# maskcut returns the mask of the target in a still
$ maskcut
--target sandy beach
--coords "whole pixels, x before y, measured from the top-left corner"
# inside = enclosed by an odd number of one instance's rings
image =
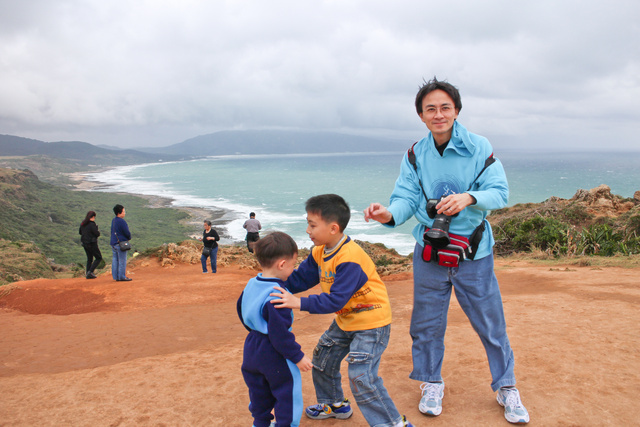
[[[218,274],[202,274],[198,264],[176,263],[163,268],[156,259],[137,259],[129,264],[130,283],[113,282],[108,271],[96,279],[35,280],[15,283],[8,295],[0,296],[0,322],[5,333],[0,337],[0,426],[145,426],[168,425],[201,426],[251,426],[247,392],[240,373],[243,340],[247,334],[235,315],[235,303],[247,280],[257,272],[238,264],[221,265]],[[635,425],[640,414],[636,402],[640,389],[640,334],[640,286],[637,269],[572,267],[540,267],[523,261],[498,259],[496,269],[501,286],[511,342],[515,352],[518,386],[531,416],[531,425],[550,426]],[[417,426],[438,425],[482,426],[508,425],[489,385],[491,380],[483,348],[454,298],[450,310],[443,375],[446,383],[444,411],[437,419],[418,413],[419,383],[408,379],[411,368],[411,340],[409,334],[412,280],[409,272],[384,277],[391,297],[394,320],[390,345],[382,359],[381,374],[399,410]],[[293,330],[304,351],[310,353],[333,316],[297,312]],[[302,426],[366,426],[358,410],[348,421],[313,421],[303,417]],[[314,391],[310,373],[303,373],[304,404],[314,404]]]

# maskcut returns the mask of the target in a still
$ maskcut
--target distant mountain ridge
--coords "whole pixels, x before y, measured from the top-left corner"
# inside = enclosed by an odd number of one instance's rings
[[[191,158],[218,155],[251,154],[294,154],[375,152],[402,151],[409,145],[408,141],[404,141],[331,132],[320,132],[281,130],[229,130],[198,136],[172,145],[161,147],[138,147],[134,149],[125,149],[104,145],[93,145],[86,142],[72,141],[47,142],[11,135],[0,135],[0,156],[23,156],[42,155],[52,157],[106,165],[119,164],[130,164],[163,161],[172,161]]]
[[[137,148],[141,151],[167,154],[197,156],[228,155],[239,154],[293,154],[355,152],[381,152],[402,150],[410,144],[406,141],[397,141],[389,139],[362,136],[331,132],[318,132],[283,130],[233,130],[231,131],[221,131],[195,137],[167,147]]]
[[[54,158],[70,159],[88,163],[109,165],[120,164],[129,164],[153,162],[164,160],[179,160],[185,156],[173,155],[162,154],[145,152],[130,149],[116,150],[101,148],[86,142],[74,141],[47,142],[10,135],[0,135],[0,156],[27,156],[42,155]]]

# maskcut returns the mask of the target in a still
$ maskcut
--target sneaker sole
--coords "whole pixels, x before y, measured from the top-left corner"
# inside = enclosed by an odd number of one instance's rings
[[[347,419],[351,417],[353,413],[353,410],[349,410],[351,411],[347,413],[336,413],[334,412],[330,414],[322,413],[317,416],[313,416],[308,413],[305,410],[305,414],[306,414],[308,418],[313,419],[319,420],[331,418],[341,419]]]
[[[511,418],[507,416],[506,411],[505,413],[505,419],[509,422],[513,424],[528,424],[530,420],[528,416],[526,419],[520,418]],[[497,397],[497,402],[498,402],[500,406],[505,407],[505,403],[501,400],[499,394]]]
[[[438,416],[442,413],[442,409],[441,409],[438,411],[435,410],[430,408],[425,409],[424,410],[422,405],[419,405],[419,411],[424,414],[427,415],[434,416]]]

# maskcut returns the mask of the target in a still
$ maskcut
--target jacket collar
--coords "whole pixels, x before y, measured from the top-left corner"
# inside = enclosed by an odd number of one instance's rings
[[[472,156],[475,152],[476,146],[472,141],[466,128],[456,120],[453,125],[451,138],[444,152],[445,153],[449,150],[454,150],[460,155],[466,157]],[[430,149],[436,150],[434,143],[433,135],[430,132],[428,136]]]

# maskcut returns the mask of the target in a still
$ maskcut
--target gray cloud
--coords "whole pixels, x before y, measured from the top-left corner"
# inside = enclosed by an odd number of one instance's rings
[[[0,132],[50,141],[68,139],[124,146],[163,146],[201,134],[236,128],[285,128],[339,130],[414,139],[425,132],[413,109],[413,98],[422,78],[444,77],[460,88],[464,107],[459,119],[472,131],[487,136],[496,146],[537,149],[639,149],[636,141],[640,120],[640,2],[615,0],[604,3],[591,0],[558,2],[454,1],[449,2],[379,1],[177,1],[173,2],[72,0],[19,2],[0,0]]]

